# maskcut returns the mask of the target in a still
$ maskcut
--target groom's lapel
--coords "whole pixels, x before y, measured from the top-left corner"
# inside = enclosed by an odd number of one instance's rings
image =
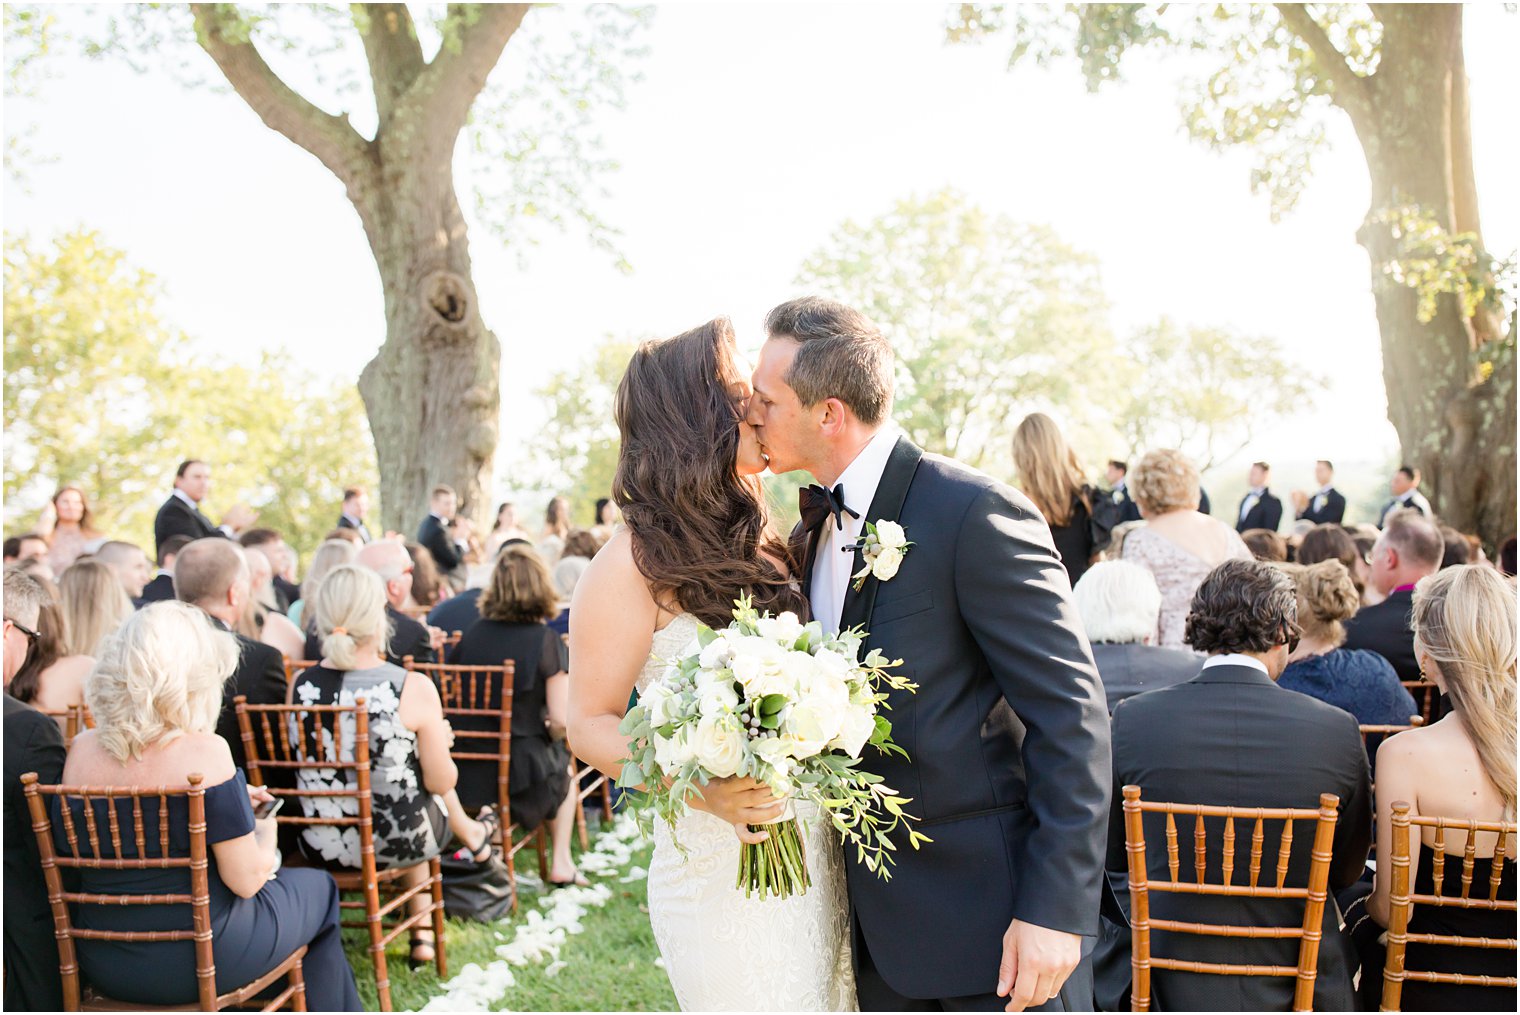
[[[903,435],[893,447],[874,498],[863,517],[863,522],[894,521],[898,519],[919,463],[925,453]],[[873,576],[867,575],[859,592],[855,591],[853,579],[847,588],[841,615],[840,628],[845,630],[858,625],[868,628],[880,582]],[[861,552],[857,548],[851,570],[852,575],[865,566]]]
[[[804,598],[810,597],[812,573],[816,557],[820,531],[808,532],[799,520],[788,540],[789,550],[794,561],[798,562],[801,570],[798,576]]]

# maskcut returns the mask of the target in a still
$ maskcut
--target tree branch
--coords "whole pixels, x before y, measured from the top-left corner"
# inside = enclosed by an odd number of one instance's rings
[[[409,134],[419,137],[429,150],[443,151],[445,158],[452,156],[453,141],[466,121],[470,109],[513,34],[518,30],[532,4],[450,4],[443,26],[443,44],[431,63],[420,73],[404,99],[404,108],[397,108],[396,118],[409,120]]]
[[[200,46],[211,56],[231,85],[265,124],[315,156],[346,185],[352,185],[368,158],[369,143],[355,131],[347,119],[326,113],[290,87],[268,66],[249,39],[228,36],[229,21],[222,4],[191,4]]]
[[[415,23],[405,3],[390,4],[364,4],[354,5],[363,13],[364,23],[358,25],[370,71],[380,127],[376,135],[383,133],[399,102],[427,65],[417,36]]]
[[[1333,88],[1332,99],[1355,119],[1362,119],[1368,111],[1370,98],[1367,79],[1356,73],[1316,20],[1310,15],[1304,4],[1273,4],[1284,25],[1308,46]]]

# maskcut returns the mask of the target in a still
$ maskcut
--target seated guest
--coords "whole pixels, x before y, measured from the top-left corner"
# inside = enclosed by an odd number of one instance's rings
[[[1362,873],[1371,843],[1371,800],[1367,759],[1354,717],[1339,709],[1275,685],[1297,640],[1296,593],[1292,581],[1274,566],[1253,560],[1229,560],[1212,570],[1198,588],[1186,623],[1189,644],[1208,655],[1198,676],[1189,682],[1128,698],[1116,706],[1112,720],[1114,786],[1139,785],[1144,799],[1241,807],[1317,809],[1321,793],[1340,797],[1329,879],[1332,893],[1355,883]],[[1287,1011],[1294,993],[1294,978],[1193,974],[1155,968],[1150,975],[1155,1009],[1171,1011]],[[1298,926],[1302,922],[1303,900],[1247,899],[1154,892],[1150,896],[1151,918],[1253,926]],[[1219,963],[1295,966],[1300,942],[1288,939],[1218,938],[1152,930],[1154,952],[1171,958]],[[1353,1006],[1352,957],[1335,906],[1326,902],[1314,995],[1314,1010],[1347,1011]],[[1153,883],[1170,880],[1160,815],[1146,815],[1147,867]],[[1127,870],[1122,796],[1116,789],[1112,806],[1107,868],[1116,875]],[[1294,840],[1286,885],[1306,886],[1313,835],[1300,829]],[[1209,822],[1208,869],[1216,879],[1222,867],[1222,819]],[[1235,840],[1237,885],[1246,883],[1252,836],[1240,833]],[[1279,844],[1269,838],[1264,856],[1276,858]]]
[[[1024,417],[1014,433],[1012,447],[1019,488],[1037,507],[1047,522],[1057,551],[1071,583],[1075,585],[1108,541],[1107,525],[1099,538],[1093,520],[1097,492],[1086,484],[1081,464],[1054,421],[1046,414],[1036,412]]]
[[[6,565],[29,559],[46,559],[48,552],[48,544],[44,537],[35,533],[29,533],[19,536],[8,537],[4,541],[4,561]]]
[[[170,535],[182,534],[194,539],[212,537],[234,538],[254,523],[258,515],[245,505],[238,504],[228,511],[220,525],[215,525],[201,511],[199,506],[210,490],[210,466],[203,461],[189,458],[178,465],[171,495],[159,509],[154,523],[155,553]]]
[[[261,599],[269,609],[285,614],[292,603],[300,597],[299,588],[283,577],[282,573],[289,568],[289,549],[278,531],[268,528],[253,528],[238,536],[238,542],[246,549],[256,549],[262,552],[271,565],[270,588]]]
[[[1393,665],[1401,681],[1420,680],[1419,667],[1415,658],[1410,617],[1413,592],[1416,583],[1439,568],[1445,545],[1434,523],[1413,509],[1393,513],[1386,518],[1384,528],[1372,550],[1369,586],[1377,590],[1383,599],[1378,604],[1364,607],[1346,623],[1346,649],[1369,649],[1382,655]]]
[[[1238,509],[1236,529],[1241,533],[1254,529],[1265,529],[1275,532],[1280,524],[1282,513],[1282,501],[1269,491],[1270,467],[1266,462],[1255,462],[1250,469],[1248,482],[1249,488]]]
[[[409,542],[404,545],[413,563],[413,581],[411,591],[401,611],[416,619],[424,619],[428,612],[449,596],[452,590],[442,577],[430,551],[419,543]]]
[[[1472,542],[1469,538],[1450,525],[1439,525],[1439,531],[1442,537],[1444,546],[1440,569],[1477,562],[1474,558]]]
[[[278,860],[274,819],[255,819],[252,804],[271,798],[266,790],[249,788],[226,742],[213,731],[223,702],[223,684],[237,666],[238,645],[232,636],[208,623],[199,611],[176,601],[147,605],[107,641],[85,691],[97,728],[81,732],[70,749],[62,776],[64,784],[98,787],[184,786],[190,772],[204,775],[212,940],[218,993],[236,988],[264,974],[300,944],[308,948],[302,965],[310,1009],[361,1010],[352,973],[342,948],[337,887],[329,874],[319,870],[287,868],[272,876]],[[82,939],[75,943],[84,980],[117,1000],[143,1005],[193,1003],[197,996],[193,942],[131,942]],[[94,905],[76,905],[74,924],[83,929],[136,932],[191,929],[189,907]],[[190,893],[189,870],[172,868],[159,871],[80,870],[80,891],[108,896],[122,892]],[[170,802],[170,856],[188,856],[188,813],[183,802]],[[141,804],[146,827],[157,828],[158,801],[144,800]],[[54,801],[55,841],[60,852],[70,852]],[[92,801],[96,826],[106,828],[108,801]],[[76,825],[84,824],[84,801],[68,800]],[[117,805],[123,823],[132,820],[132,805],[124,800]],[[157,836],[149,834],[148,856],[161,855]],[[101,834],[103,852],[111,850],[110,837]]]
[[[1500,571],[1507,577],[1514,578],[1517,574],[1517,540],[1515,536],[1510,536],[1500,545],[1498,563]]]
[[[1364,523],[1346,528],[1356,547],[1359,555],[1358,559],[1357,574],[1362,586],[1362,602],[1364,607],[1375,605],[1383,600],[1383,595],[1375,586],[1370,583],[1372,554],[1382,531],[1374,525]]]
[[[1333,487],[1334,471],[1331,462],[1319,459],[1315,466],[1315,478],[1320,488],[1311,496],[1295,490],[1293,496],[1297,509],[1295,518],[1317,524],[1339,524],[1343,521],[1346,505],[1345,497]]]
[[[1378,527],[1382,528],[1386,527],[1389,516],[1396,511],[1405,510],[1413,510],[1425,518],[1430,518],[1435,515],[1428,500],[1418,489],[1422,479],[1420,471],[1406,464],[1400,466],[1390,481],[1390,490],[1392,497],[1383,507],[1380,513]]]
[[[273,567],[267,555],[259,547],[243,548],[250,579],[250,592],[244,604],[242,614],[232,626],[237,633],[275,648],[279,653],[292,659],[300,657],[305,649],[305,640],[299,629],[277,607],[272,582]]]
[[[1299,550],[1305,537],[1315,528],[1315,524],[1306,520],[1296,520],[1286,539],[1287,561],[1297,563]]]
[[[134,601],[134,606],[139,608],[147,603],[175,599],[173,571],[175,559],[179,551],[192,540],[185,535],[176,535],[168,538],[159,549],[157,562],[158,570],[144,588],[141,597]]]
[[[576,555],[563,557],[553,570],[553,584],[559,598],[559,612],[549,623],[550,628],[560,635],[568,635],[569,630],[570,608],[576,586],[590,565],[589,558]]]
[[[313,625],[310,615],[304,611],[305,597],[314,595],[322,579],[335,567],[354,562],[361,544],[344,539],[327,539],[317,549],[313,556],[302,587],[303,597],[292,604],[287,614],[290,620],[303,630],[303,635],[310,635]]]
[[[1329,560],[1312,565],[1287,565],[1282,568],[1295,583],[1301,638],[1278,682],[1281,687],[1300,692],[1350,712],[1360,724],[1408,725],[1419,709],[1409,691],[1403,687],[1392,665],[1381,655],[1364,649],[1350,650],[1340,647],[1345,639],[1344,622],[1356,614],[1360,601],[1346,568],[1337,561]]]
[[[349,704],[363,696],[369,716],[376,864],[383,868],[408,867],[407,885],[417,884],[426,877],[426,861],[442,852],[451,830],[482,863],[489,855],[491,836],[500,819],[490,810],[478,822],[466,813],[455,790],[459,774],[449,751],[453,738],[436,686],[425,677],[385,661],[389,622],[384,583],[371,569],[345,564],[327,574],[312,603],[322,648],[321,663],[304,671],[290,684],[289,701],[313,705]],[[324,863],[347,868],[361,866],[357,830],[315,825],[302,831],[302,851]],[[334,770],[300,769],[296,777],[302,789],[343,789]],[[432,931],[413,932],[412,960],[433,961]],[[341,799],[344,814],[357,814],[357,800]],[[317,814],[315,801],[301,800],[307,815]],[[428,904],[425,895],[412,900],[418,908]],[[343,751],[344,760],[352,759],[351,746]]]
[[[450,658],[453,663],[496,666],[509,659],[514,661],[511,769],[509,789],[513,824],[535,829],[552,815],[553,865],[549,879],[555,884],[582,883],[571,858],[575,797],[570,791],[571,755],[563,740],[568,681],[561,637],[545,623],[558,613],[558,599],[548,571],[533,549],[526,546],[507,546],[499,554],[490,585],[480,598],[481,619],[468,630]],[[476,806],[497,800],[495,762],[465,763],[460,772],[459,794],[466,806]],[[460,729],[495,729],[492,719],[465,726],[466,717],[460,717]]]
[[[337,528],[349,530],[357,535],[359,542],[366,543],[370,542],[372,537],[364,522],[369,506],[369,498],[366,490],[361,487],[352,487],[344,490],[340,517],[337,523]]]
[[[20,779],[23,774],[34,771],[44,784],[57,784],[62,773],[67,752],[58,726],[41,712],[19,701],[9,692],[39,637],[39,615],[47,594],[39,582],[17,568],[6,567],[4,577],[3,613],[4,751],[3,841],[4,857],[3,953],[4,1009],[8,1011],[59,1011],[64,1007],[54,926],[38,849]]]
[[[1390,919],[1392,803],[1407,802],[1412,815],[1486,821],[1516,820],[1516,595],[1514,587],[1490,567],[1470,565],[1443,570],[1418,582],[1413,598],[1415,652],[1424,673],[1451,699],[1452,711],[1434,724],[1390,737],[1378,750],[1377,875],[1366,909],[1376,926],[1359,926],[1355,935],[1363,953],[1362,998],[1369,1011],[1379,1007],[1384,956],[1379,940]],[[1406,1011],[1515,1011],[1516,989],[1404,980],[1401,1007]],[[1513,939],[1516,929],[1515,913],[1416,904],[1407,933]],[[1409,943],[1406,969],[1513,977],[1514,951]],[[1432,830],[1410,837],[1413,894],[1466,895],[1463,855],[1469,845],[1465,831],[1446,831],[1443,885],[1435,886]],[[1484,832],[1476,837],[1472,896],[1487,899],[1498,836]],[[1506,860],[1498,898],[1516,899],[1515,863]],[[1505,857],[1516,856],[1513,838],[1502,846]]]
[[[357,546],[364,545],[367,541],[363,539],[355,529],[341,527],[331,531],[324,536],[324,541],[335,540],[342,540],[350,542]]]
[[[1295,556],[1295,562],[1307,566],[1326,560],[1337,560],[1346,569],[1358,593],[1359,602],[1362,601],[1366,578],[1370,570],[1368,562],[1363,557],[1353,538],[1344,527],[1336,524],[1324,524],[1316,526],[1305,534]]]
[[[12,696],[42,711],[58,715],[71,707],[83,705],[84,680],[96,662],[90,655],[69,654],[62,610],[57,606],[56,591],[44,585],[45,596],[40,605],[36,629],[38,636],[25,663],[6,688]]]
[[[106,565],[116,577],[130,600],[135,601],[140,600],[152,574],[152,569],[147,555],[137,545],[117,540],[111,540],[102,544],[92,557],[95,562]]]
[[[1092,565],[1073,589],[1073,599],[1087,635],[1104,688],[1110,713],[1119,701],[1138,693],[1189,681],[1199,672],[1200,660],[1194,653],[1154,645],[1162,597],[1150,572],[1128,561],[1108,560]]]
[[[1199,476],[1191,462],[1177,450],[1160,450],[1146,453],[1132,474],[1130,488],[1146,524],[1128,534],[1123,545],[1122,558],[1150,570],[1162,595],[1158,643],[1165,647],[1184,648],[1184,622],[1192,596],[1203,578],[1216,564],[1229,559],[1249,559],[1252,554],[1232,527],[1199,511]]]
[[[593,515],[595,520],[591,532],[600,544],[604,544],[610,540],[621,524],[619,511],[616,503],[609,498],[598,498],[595,503]]]
[[[1271,530],[1259,528],[1245,530],[1240,536],[1256,560],[1268,562],[1286,562],[1288,558],[1288,546],[1286,541],[1278,532]]]
[[[493,561],[501,546],[509,540],[516,539],[527,541],[529,535],[518,524],[515,505],[511,502],[504,502],[499,505],[494,526],[488,534],[484,544],[484,554],[487,560]]]
[[[191,542],[182,550],[177,562],[176,586],[179,600],[200,609],[218,630],[234,633],[239,653],[237,663],[224,689],[223,703],[214,731],[228,742],[234,762],[241,771],[247,763],[234,708],[235,697],[243,695],[251,705],[284,704],[287,687],[282,655],[276,648],[235,631],[252,592],[246,552],[231,541],[208,538]]]
[[[52,520],[50,525],[44,520],[41,533],[48,543],[47,560],[55,574],[59,574],[81,556],[93,552],[104,540],[104,534],[95,527],[92,512],[83,490],[78,486],[70,484],[61,487],[52,498]]]
[[[438,660],[437,651],[442,642],[443,632],[426,626],[403,613],[400,608],[410,595],[414,566],[403,544],[393,539],[382,539],[363,546],[355,559],[356,564],[378,574],[384,583],[386,611],[390,624],[389,641],[382,648],[388,661],[400,667],[407,656],[418,662],[434,662]],[[305,649],[308,658],[319,658],[321,650],[319,641],[314,633],[307,638]]]
[[[560,495],[550,500],[545,513],[545,524],[535,548],[546,566],[553,567],[558,561],[563,552],[565,539],[571,528],[570,518],[571,514],[569,499]]]
[[[63,629],[68,654],[98,656],[100,643],[118,628],[133,611],[132,603],[114,573],[106,566],[93,560],[81,560],[70,566],[59,578],[59,602],[63,615]]]

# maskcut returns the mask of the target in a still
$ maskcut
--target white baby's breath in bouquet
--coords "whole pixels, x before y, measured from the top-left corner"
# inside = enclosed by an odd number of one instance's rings
[[[712,778],[747,776],[769,787],[776,798],[813,801],[868,868],[889,879],[893,830],[903,827],[913,848],[930,840],[913,829],[902,805],[911,802],[858,765],[866,745],[907,757],[891,739],[891,725],[881,713],[889,689],[917,690],[904,676],[888,672],[902,661],[888,662],[878,649],[858,659],[865,634],[857,629],[829,636],[817,621],[804,625],[794,613],[760,614],[746,597],[735,602],[734,621],[720,632],[701,625],[696,643],[643,692],[619,727],[632,741],[618,783],[631,793],[636,811],[645,821],[657,816],[674,825],[688,811],[688,799]],[[805,892],[810,883],[803,843],[795,814],[763,827],[770,834],[763,843],[742,845],[736,884],[749,895],[787,897]]]

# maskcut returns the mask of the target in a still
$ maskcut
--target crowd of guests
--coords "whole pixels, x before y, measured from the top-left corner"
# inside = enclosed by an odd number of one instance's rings
[[[203,773],[211,866],[213,942],[219,992],[253,981],[303,944],[307,1006],[314,1010],[358,1010],[354,978],[340,943],[336,884],[326,870],[360,866],[358,829],[313,824],[277,837],[273,819],[253,816],[269,791],[250,785],[233,699],[254,704],[351,705],[362,697],[369,716],[374,849],[379,868],[400,869],[403,886],[425,879],[430,859],[447,854],[491,872],[503,827],[547,828],[552,846],[551,885],[584,884],[571,850],[575,818],[574,768],[564,740],[568,606],[575,583],[617,524],[616,510],[598,502],[590,527],[572,527],[568,501],[556,497],[536,540],[518,526],[513,505],[503,504],[483,541],[473,534],[452,490],[439,487],[413,540],[367,528],[368,496],[360,487],[345,491],[336,527],[314,550],[299,582],[295,549],[241,506],[215,524],[200,510],[212,475],[204,461],[183,462],[155,523],[154,558],[132,543],[109,539],[94,526],[83,490],[65,486],[52,501],[53,526],[5,542],[5,1007],[40,1011],[62,1007],[57,945],[19,776],[37,771],[41,782],[114,786],[181,784],[190,770]],[[492,666],[513,662],[510,814],[497,814],[497,763],[452,758],[456,732],[496,727],[490,716],[447,719],[438,683],[409,666],[443,661]],[[81,974],[93,988],[120,1001],[152,1005],[195,1001],[195,959],[191,945],[85,940],[78,941]],[[79,906],[73,921],[80,928],[145,931],[189,927],[189,911],[157,907]],[[84,871],[76,890],[99,893],[188,891],[186,872],[168,868],[145,880],[136,871]],[[295,776],[270,773],[265,782],[321,792],[353,780],[351,770],[303,769]],[[171,855],[188,855],[188,814],[171,806]],[[432,962],[437,945],[428,929],[410,934],[412,964]],[[315,816],[333,801],[300,796],[300,814]],[[499,683],[487,708],[504,701]]]
[[[346,489],[336,524],[298,575],[298,552],[241,506],[215,524],[199,508],[211,485],[207,464],[185,461],[156,520],[154,554],[98,531],[81,488],[59,489],[42,530],[5,543],[5,1004],[13,1009],[60,1006],[56,943],[18,776],[107,787],[179,782],[190,768],[205,773],[218,989],[251,980],[304,943],[309,1007],[352,1011],[359,1003],[339,939],[336,889],[324,869],[359,865],[357,831],[313,824],[284,839],[253,809],[270,795],[249,783],[233,703],[342,705],[364,698],[369,715],[376,861],[414,885],[440,853],[487,864],[503,825],[549,830],[552,884],[584,883],[573,859],[574,769],[564,738],[569,604],[577,581],[618,524],[616,506],[599,500],[586,527],[573,526],[569,501],[554,498],[537,533],[522,528],[514,504],[500,504],[490,531],[475,532],[448,486],[436,487],[413,537],[370,531],[367,491]],[[1376,1007],[1390,895],[1389,823],[1393,801],[1418,801],[1420,812],[1484,820],[1515,819],[1515,599],[1513,539],[1490,562],[1476,540],[1441,525],[1420,493],[1418,472],[1400,468],[1377,524],[1348,525],[1331,462],[1318,462],[1315,491],[1289,494],[1294,521],[1287,536],[1268,464],[1255,462],[1234,525],[1210,516],[1197,468],[1175,449],[1107,463],[1106,485],[1093,484],[1053,420],[1037,412],[1022,421],[1012,442],[1018,484],[1049,521],[1112,713],[1115,794],[1103,936],[1094,955],[1098,1004],[1122,1009],[1130,1003],[1127,865],[1119,787],[1137,783],[1148,798],[1248,807],[1308,807],[1327,791],[1340,798],[1316,988],[1316,1008]],[[454,735],[490,726],[446,719],[440,689],[415,664],[501,665],[514,662],[510,814],[497,814],[496,764],[452,759]],[[79,955],[85,979],[120,1000],[159,1005],[194,1000],[192,949],[82,940]],[[1292,980],[1153,972],[1157,1007],[1256,1010],[1286,1007]],[[1152,933],[1155,949],[1194,961],[1294,965],[1297,943]],[[1153,918],[1291,925],[1290,901],[1153,896]],[[1406,983],[1406,1009],[1514,1008],[1514,991]],[[1514,917],[1468,910],[1420,917],[1423,932],[1512,938]],[[164,930],[143,907],[80,907],[77,926]],[[1433,684],[1439,697],[1429,723],[1377,742],[1363,740],[1358,725],[1412,726],[1422,710],[1405,683]],[[1474,970],[1437,947],[1410,948],[1410,966]],[[1416,844],[1415,890],[1428,891],[1436,876],[1430,840]],[[1476,838],[1480,877],[1516,844]],[[85,891],[147,890],[111,871],[96,871]],[[334,771],[303,770],[290,784],[316,791],[336,789]],[[84,705],[95,721],[65,749],[66,715]],[[430,961],[438,944],[425,929],[410,935],[412,961]],[[154,883],[164,893],[184,890],[184,874],[165,869]],[[1291,879],[1307,870],[1307,837],[1293,853]],[[1150,851],[1151,878],[1167,877],[1163,851]],[[1504,898],[1515,898],[1513,862],[1501,878]],[[1461,854],[1465,837],[1448,835],[1444,848]],[[1487,955],[1497,976],[1508,955]]]

